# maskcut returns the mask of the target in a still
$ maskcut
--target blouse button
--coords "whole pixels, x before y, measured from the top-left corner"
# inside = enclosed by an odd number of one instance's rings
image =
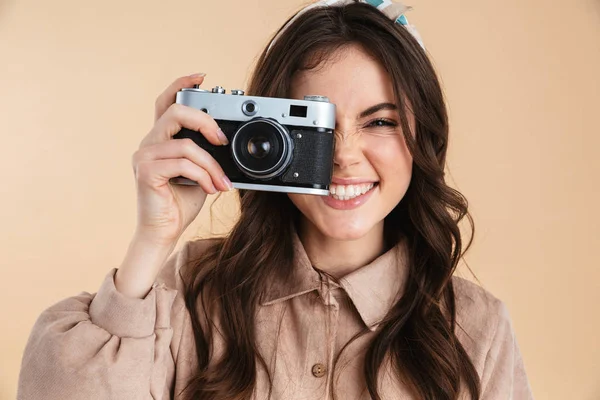
[[[326,372],[326,366],[320,363],[316,363],[318,364],[313,365],[312,369],[312,373],[315,377],[319,378],[324,376]]]

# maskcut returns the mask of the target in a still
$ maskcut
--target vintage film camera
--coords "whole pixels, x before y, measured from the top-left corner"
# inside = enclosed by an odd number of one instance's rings
[[[230,143],[225,146],[215,146],[209,143],[201,133],[184,128],[175,135],[174,139],[189,138],[213,156],[233,183],[234,188],[304,194],[328,195],[332,176],[333,162],[335,117],[335,106],[324,96],[305,96],[304,100],[250,96],[245,96],[243,90],[234,90],[228,95],[223,87],[217,86],[210,91],[197,87],[181,89],[176,96],[176,103],[202,110],[212,116],[223,131]],[[197,185],[195,181],[179,176],[169,181],[176,184]]]

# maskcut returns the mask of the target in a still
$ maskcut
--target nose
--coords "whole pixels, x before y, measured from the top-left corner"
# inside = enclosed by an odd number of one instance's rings
[[[351,132],[342,133],[342,132],[336,130],[335,135],[334,158],[334,164],[339,168],[344,169],[360,162],[362,152],[359,137],[359,135]]]

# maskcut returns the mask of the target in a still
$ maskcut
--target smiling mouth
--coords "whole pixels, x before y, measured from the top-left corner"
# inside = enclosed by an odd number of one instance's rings
[[[378,185],[378,182],[373,182],[369,183],[348,185],[330,184],[330,192],[329,196],[337,200],[346,201],[354,199],[365,194],[369,192]]]

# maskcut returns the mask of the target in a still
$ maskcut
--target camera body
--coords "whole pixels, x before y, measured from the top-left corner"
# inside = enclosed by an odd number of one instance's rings
[[[332,176],[333,164],[335,115],[335,106],[324,96],[305,96],[304,100],[253,96],[245,96],[242,90],[232,90],[232,94],[225,94],[225,89],[218,85],[210,91],[198,88],[184,88],[176,94],[176,103],[199,109],[213,117],[230,142],[225,146],[215,146],[208,142],[200,132],[184,128],[173,137],[174,139],[189,138],[215,158],[233,184],[234,188],[256,190],[319,195],[328,195]],[[179,176],[169,181],[176,184],[198,185],[195,181]]]

